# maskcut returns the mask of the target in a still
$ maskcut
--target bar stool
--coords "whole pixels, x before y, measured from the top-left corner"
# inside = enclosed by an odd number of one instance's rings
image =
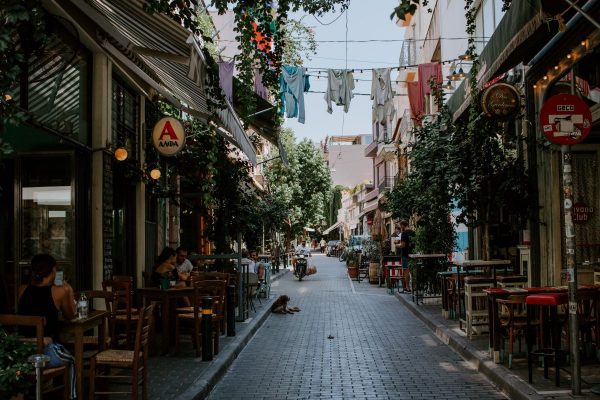
[[[557,310],[559,306],[567,303],[568,297],[566,293],[546,293],[542,294],[529,295],[526,299],[527,311],[527,341],[528,363],[528,375],[529,383],[532,383],[533,367],[533,356],[542,356],[544,363],[544,377],[548,379],[548,357],[554,357],[555,365],[555,383],[557,387],[560,385],[560,361],[562,353],[566,353],[566,351],[561,349],[561,321],[559,320]],[[531,329],[532,325],[531,318],[533,314],[533,306],[540,306],[540,334],[538,338],[538,348],[534,351],[532,351]],[[551,335],[551,347],[545,347],[544,331],[546,330],[546,322],[549,326]],[[544,320],[547,316],[547,321]]]
[[[470,276],[464,277],[465,297],[465,332],[470,339],[474,333],[480,333],[487,332],[488,322],[487,294],[482,290],[494,286],[494,280],[488,277]]]

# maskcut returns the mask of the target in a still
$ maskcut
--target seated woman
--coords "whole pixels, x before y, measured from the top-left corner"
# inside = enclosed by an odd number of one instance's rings
[[[54,284],[56,273],[56,261],[50,254],[36,254],[31,261],[31,279],[30,284],[20,289],[18,307],[18,313],[22,315],[39,316],[45,317],[46,323],[44,330],[44,353],[50,357],[48,367],[57,367],[66,363],[70,363],[70,375],[71,379],[70,386],[71,399],[76,398],[76,380],[73,357],[62,345],[54,341],[58,336],[58,316],[61,311],[63,319],[70,320],[75,318],[75,301],[72,287],[65,281],[59,286]],[[35,332],[23,331],[24,336],[35,336]]]
[[[158,258],[156,266],[151,276],[151,280],[154,285],[160,287],[162,280],[167,279],[170,281],[176,281],[175,288],[179,288],[186,287],[186,282],[179,280],[178,272],[176,266],[176,259],[177,253],[172,247],[165,247]],[[190,305],[189,299],[186,297],[183,299],[186,306]]]

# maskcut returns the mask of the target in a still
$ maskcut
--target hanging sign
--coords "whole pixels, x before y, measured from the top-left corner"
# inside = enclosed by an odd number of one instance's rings
[[[586,224],[590,219],[594,211],[594,208],[590,206],[583,202],[576,202],[573,206],[573,215],[572,217],[573,223],[580,224]]]
[[[550,141],[556,144],[567,145],[577,144],[586,138],[590,131],[592,118],[588,105],[576,95],[568,94],[558,94],[549,98],[542,107],[540,115],[540,124],[544,133]]]
[[[158,121],[154,127],[152,137],[153,144],[160,154],[164,156],[175,156],[185,146],[185,132],[183,126],[177,119],[170,117],[165,117]]]
[[[481,105],[483,110],[489,117],[502,119],[511,117],[513,115],[520,109],[520,95],[518,90],[512,85],[500,82],[501,83],[495,83],[484,90],[481,100]]]

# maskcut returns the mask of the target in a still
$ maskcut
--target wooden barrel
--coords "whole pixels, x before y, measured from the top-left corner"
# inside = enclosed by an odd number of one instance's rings
[[[379,281],[379,276],[378,278],[379,272],[379,263],[369,263],[368,276],[369,274],[369,282],[372,283],[378,283]]]

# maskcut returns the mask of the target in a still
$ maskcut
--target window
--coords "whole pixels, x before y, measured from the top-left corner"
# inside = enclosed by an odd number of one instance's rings
[[[112,137],[113,147],[124,147],[127,151],[130,158],[137,160],[139,159],[138,150],[138,138],[137,133],[139,125],[139,104],[137,94],[118,78],[114,78],[112,82],[113,91],[112,96]]]

